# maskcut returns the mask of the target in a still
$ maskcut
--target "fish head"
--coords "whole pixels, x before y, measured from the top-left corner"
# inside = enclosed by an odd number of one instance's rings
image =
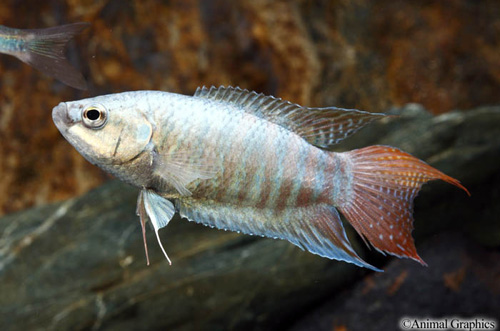
[[[124,164],[140,155],[147,147],[152,137],[153,127],[132,97],[118,98],[114,95],[109,95],[69,102],[63,102],[53,108],[52,115],[54,123],[61,133],[87,160],[96,165],[115,165]]]

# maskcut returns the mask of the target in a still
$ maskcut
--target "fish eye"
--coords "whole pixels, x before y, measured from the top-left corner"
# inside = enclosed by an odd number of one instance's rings
[[[107,110],[101,105],[94,105],[84,109],[82,114],[83,124],[87,127],[93,129],[100,129],[106,124],[107,120]]]

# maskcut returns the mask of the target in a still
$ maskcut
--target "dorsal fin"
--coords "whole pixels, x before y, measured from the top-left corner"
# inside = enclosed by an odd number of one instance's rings
[[[373,113],[351,109],[345,109],[333,107],[319,108],[304,107],[281,99],[237,87],[214,87],[208,88],[204,86],[197,89],[194,96],[210,99],[235,105],[243,111],[252,114],[281,126],[299,135],[313,145],[323,148],[329,148],[357,131],[374,120],[386,116],[385,114]]]

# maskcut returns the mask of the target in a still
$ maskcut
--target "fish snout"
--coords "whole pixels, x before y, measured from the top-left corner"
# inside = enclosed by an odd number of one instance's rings
[[[71,125],[73,121],[72,121],[68,115],[68,108],[66,103],[65,102],[61,102],[61,103],[52,109],[52,117],[54,122],[58,128],[60,130],[67,127]]]

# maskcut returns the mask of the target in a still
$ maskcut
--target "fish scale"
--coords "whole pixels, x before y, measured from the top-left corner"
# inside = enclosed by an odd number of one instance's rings
[[[243,197],[260,196],[264,187],[257,187],[258,182],[253,179],[259,174],[261,167],[272,173],[278,171],[278,165],[274,162],[275,149],[274,144],[265,144],[270,135],[280,135],[279,142],[293,142],[306,152],[308,145],[296,136],[283,137],[279,127],[265,122],[261,119],[241,113],[229,113],[230,121],[226,119],[221,122],[233,122],[235,127],[245,128],[246,132],[244,136],[235,137],[228,143],[225,139],[220,139],[217,135],[222,133],[221,127],[228,128],[219,123],[198,121],[185,125],[190,116],[201,117],[193,107],[193,110],[173,118],[169,113],[165,113],[163,117],[158,119],[158,125],[162,126],[163,121],[176,121],[180,124],[172,128],[168,134],[170,139],[162,140],[158,150],[161,154],[163,146],[175,145],[177,149],[189,148],[192,140],[204,140],[204,149],[209,151],[216,150],[224,160],[223,168],[234,168],[234,171],[225,172],[222,178],[215,180],[230,184],[223,188],[214,187],[223,194],[218,202],[230,202],[239,201],[247,205],[254,204],[261,199],[239,199]],[[300,179],[304,161],[305,153],[286,153],[286,149],[281,149],[281,153],[287,154],[289,159],[284,163],[296,166],[289,166],[290,173],[283,180],[267,181],[265,185],[279,185],[282,181],[293,182],[295,186],[289,205],[293,205],[294,200],[301,185]],[[208,197],[214,194],[208,190],[208,186],[197,183],[199,187],[188,187],[192,192],[194,196],[201,196]],[[217,104],[209,105],[212,109],[219,108]],[[243,189],[251,193],[241,195]],[[258,158],[263,155],[268,155],[268,158]],[[207,110],[198,111],[203,114]],[[182,106],[188,108],[190,104]],[[294,181],[293,178],[300,178]]]
[[[53,111],[54,122],[66,139],[88,160],[140,189],[137,207],[144,238],[146,221],[150,221],[165,257],[170,261],[160,241],[159,229],[166,226],[176,212],[189,220],[221,229],[286,240],[307,251],[327,258],[341,260],[374,270],[380,270],[362,260],[350,245],[340,218],[339,210],[365,241],[379,251],[425,263],[417,254],[411,234],[413,227],[413,200],[423,184],[429,180],[440,179],[466,190],[459,182],[403,151],[387,146],[371,146],[343,153],[329,152],[332,145],[357,131],[363,126],[385,115],[332,107],[322,108],[307,108],[276,98],[232,87],[198,88],[194,97],[158,91],[127,92],[60,104]],[[88,111],[97,112],[100,117],[91,119],[85,116]]]

